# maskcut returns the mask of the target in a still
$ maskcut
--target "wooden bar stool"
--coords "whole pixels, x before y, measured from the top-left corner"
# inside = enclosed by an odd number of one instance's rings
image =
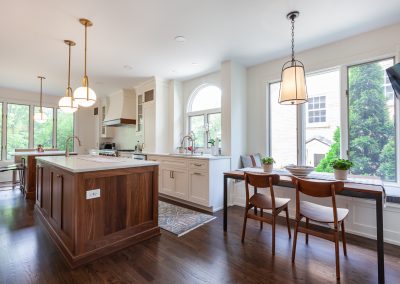
[[[335,243],[336,273],[336,278],[340,280],[339,244],[339,228],[341,225],[343,247],[344,255],[347,256],[344,222],[344,221],[350,210],[343,208],[337,208],[335,195],[337,191],[343,190],[344,182],[316,181],[306,180],[292,177],[292,181],[296,188],[296,219],[292,252],[292,262],[296,261],[295,260],[297,237],[297,233],[301,232],[306,234],[306,244],[308,244],[308,234],[325,239],[329,240]],[[317,197],[332,197],[332,207],[329,207],[305,201],[300,201],[300,192],[306,195]],[[334,224],[333,233],[326,233],[309,228],[309,220],[325,224]],[[306,227],[299,226],[299,223],[304,216],[306,219]]]
[[[291,199],[283,198],[275,198],[273,187],[273,185],[277,185],[280,179],[279,175],[271,174],[267,174],[245,173],[244,177],[246,190],[246,201],[242,237],[242,242],[244,242],[246,228],[247,218],[249,218],[260,221],[260,229],[263,229],[263,221],[272,225],[272,254],[275,255],[275,234],[276,218],[281,211],[286,211],[286,218],[289,238],[291,238],[291,233],[288,212],[288,204]],[[270,196],[257,192],[257,188],[269,188]],[[263,210],[266,209],[272,210],[271,216],[263,216]],[[250,198],[249,185],[254,186],[254,193]],[[260,215],[257,214],[257,208],[260,208]],[[254,213],[248,211],[254,207]]]

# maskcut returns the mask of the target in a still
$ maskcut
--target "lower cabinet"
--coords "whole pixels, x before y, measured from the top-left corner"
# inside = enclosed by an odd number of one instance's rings
[[[148,159],[160,162],[159,181],[159,192],[165,197],[170,197],[183,201],[187,201],[191,204],[198,205],[202,208],[211,211],[216,211],[222,208],[223,204],[223,172],[230,170],[230,157],[207,158],[179,157],[173,157],[166,155],[148,155]]]

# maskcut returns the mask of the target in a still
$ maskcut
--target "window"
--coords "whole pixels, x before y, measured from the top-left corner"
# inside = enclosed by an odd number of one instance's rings
[[[53,108],[43,107],[43,111],[47,117],[47,120],[43,123],[39,123],[35,121],[34,122],[34,141],[33,143],[35,148],[40,144],[45,148],[53,148]],[[34,106],[34,113],[36,113],[40,111],[40,107],[39,107]]]
[[[190,97],[187,110],[188,120],[188,131],[194,133],[196,139],[195,143],[197,148],[207,148],[209,139],[217,139],[221,140],[221,91],[218,87],[210,85],[205,85],[197,89]]]
[[[7,145],[6,143],[7,151],[7,159],[11,159],[12,157],[10,154],[15,151],[16,148],[29,148],[29,127],[30,107],[27,105],[12,104],[8,104],[7,111]]]
[[[296,106],[290,105],[282,105],[278,103],[280,83],[276,83],[270,84],[270,152],[276,162],[274,167],[278,168],[282,168],[289,164],[297,164],[297,147]]]
[[[352,66],[348,68],[349,116],[349,156],[354,165],[351,170],[352,174],[365,175],[374,175],[379,176],[386,181],[396,181],[396,152],[394,116],[394,100],[393,95],[388,96],[387,87],[384,80],[385,74],[385,69],[393,65],[394,59],[388,59]]]
[[[3,144],[2,140],[2,136],[3,122],[3,103],[0,103],[0,148],[1,150],[3,148],[2,145],[3,147],[2,142]],[[2,158],[2,151],[0,150],[0,161]]]
[[[322,122],[326,122],[326,105],[325,100],[326,102],[326,97],[324,96],[319,96],[315,97],[310,97],[308,101],[308,122],[311,123]]]
[[[66,145],[65,144],[67,138],[74,135],[74,117],[73,113],[65,113],[63,112],[59,109],[57,109],[57,121],[56,140],[56,144],[58,149],[64,150]],[[74,147],[73,148],[74,142],[75,141],[71,141],[69,148],[70,151],[73,151]]]

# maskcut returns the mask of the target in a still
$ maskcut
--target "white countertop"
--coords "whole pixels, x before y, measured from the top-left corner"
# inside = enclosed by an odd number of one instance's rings
[[[60,151],[60,150],[58,151],[46,151],[42,152],[36,151],[16,152],[9,154],[12,156],[45,156],[60,155],[64,155],[65,153],[65,151]],[[74,152],[70,152],[70,154],[77,154]]]
[[[189,154],[169,153],[152,153],[145,152],[141,153],[144,154],[148,156],[162,156],[174,158],[180,158],[199,159],[213,160],[220,159],[229,159],[232,157],[228,156],[224,156],[220,155],[221,156],[215,156],[208,154],[204,154],[202,155],[197,153],[194,155]]]
[[[78,155],[69,157],[61,156],[45,156],[36,158],[39,164],[40,162],[47,163],[63,169],[74,173],[107,170],[117,169],[138,167],[158,165],[160,163],[153,161],[148,161],[138,160],[126,158],[102,156],[94,155]]]

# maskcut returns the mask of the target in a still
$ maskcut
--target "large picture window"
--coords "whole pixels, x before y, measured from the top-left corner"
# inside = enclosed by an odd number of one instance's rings
[[[57,148],[61,150],[64,150],[66,146],[66,139],[69,137],[74,135],[74,115],[71,113],[65,113],[63,112],[59,109],[57,109],[57,120],[56,125],[57,123],[56,142]],[[74,143],[70,143],[69,150],[73,151],[74,147]],[[70,141],[73,142],[75,141]]]
[[[195,143],[198,148],[207,148],[209,139],[217,139],[221,140],[221,91],[218,87],[211,85],[204,85],[199,88],[193,93],[189,99],[187,111],[188,119],[188,129],[189,133],[194,133],[196,139]]]
[[[28,105],[12,104],[8,104],[7,107],[7,143],[6,147],[7,149],[7,159],[12,159],[11,153],[13,153],[16,148],[29,148],[29,129],[30,119],[29,121],[30,113],[30,108]]]
[[[53,108],[43,107],[42,109],[45,114],[46,114],[47,118],[47,120],[43,123],[39,123],[35,121],[34,122],[34,147],[36,147],[40,144],[41,145],[45,148],[53,148]],[[40,107],[39,107],[34,106],[34,113],[36,113],[40,111]]]

